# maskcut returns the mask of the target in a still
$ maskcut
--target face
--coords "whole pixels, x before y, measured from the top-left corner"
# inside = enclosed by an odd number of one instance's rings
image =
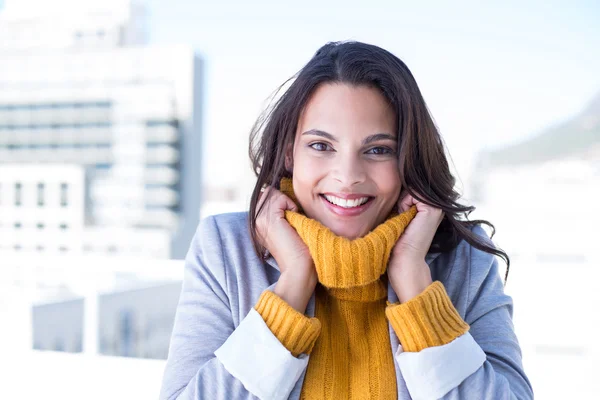
[[[364,236],[385,220],[396,204],[401,189],[398,169],[396,125],[395,113],[384,97],[377,89],[365,86],[353,86],[339,83],[333,84],[327,83],[320,86],[315,90],[300,117],[293,147],[291,160],[294,192],[306,215],[319,221],[337,235],[352,239]]]

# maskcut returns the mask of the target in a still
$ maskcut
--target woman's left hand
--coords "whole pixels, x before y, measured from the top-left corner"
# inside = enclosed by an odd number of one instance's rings
[[[425,258],[437,230],[444,217],[443,211],[416,200],[409,193],[401,193],[398,203],[399,212],[404,212],[414,205],[417,209],[417,213],[400,237],[392,251],[388,266],[388,278],[401,303],[408,301],[419,294],[429,286],[432,282],[431,272]]]

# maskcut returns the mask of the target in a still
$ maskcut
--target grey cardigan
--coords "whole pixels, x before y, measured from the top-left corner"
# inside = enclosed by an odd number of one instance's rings
[[[185,260],[183,285],[177,310],[160,396],[163,400],[236,399],[299,399],[309,355],[292,356],[272,333],[253,307],[263,291],[273,289],[281,273],[273,257],[264,262],[256,256],[249,234],[247,212],[216,215],[201,220]],[[449,253],[429,253],[426,258],[434,280],[441,281],[458,312],[470,326],[469,332],[450,343],[416,352],[404,352],[393,329],[389,326],[391,345],[394,356],[399,399],[533,399],[532,386],[523,371],[521,350],[512,323],[513,302],[505,293],[496,257],[462,242]],[[314,293],[305,312],[308,317],[314,316]],[[393,303],[399,301],[395,293],[388,285],[388,301]],[[473,231],[491,242],[486,232],[478,225]]]

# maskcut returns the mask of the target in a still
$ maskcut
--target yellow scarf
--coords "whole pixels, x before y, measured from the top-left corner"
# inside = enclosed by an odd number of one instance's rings
[[[414,206],[405,212],[391,216],[364,237],[352,240],[338,236],[319,222],[300,213],[285,211],[286,219],[296,230],[307,246],[314,261],[319,281],[315,293],[315,317],[322,323],[321,332],[312,350],[301,394],[301,399],[396,399],[397,393],[395,371],[387,320],[385,314],[387,285],[382,276],[386,273],[389,257],[396,242],[417,212]],[[280,191],[288,196],[300,206],[294,194],[291,179],[285,178],[280,182]]]
[[[407,211],[397,215],[391,214],[386,221],[378,226],[364,237],[351,240],[334,234],[331,230],[315,220],[307,217],[301,213],[286,211],[285,216],[287,221],[293,226],[307,246],[313,259],[320,283],[335,293],[341,293],[358,288],[374,287],[386,270],[391,251],[404,230],[417,213],[417,209],[414,205]],[[285,178],[280,181],[280,191],[289,197],[300,207],[294,193],[291,179]],[[339,289],[349,289],[344,291]]]
[[[395,371],[388,326],[388,320],[403,346],[404,351],[417,352],[429,347],[447,344],[467,331],[469,326],[458,313],[440,281],[435,281],[418,296],[402,304],[386,304],[387,285],[384,280],[391,251],[396,242],[416,213],[415,206],[400,215],[390,215],[386,221],[362,238],[350,240],[337,236],[321,224],[299,213],[286,211],[286,218],[307,245],[313,258],[319,281],[315,291],[315,317],[310,318],[293,308],[271,291],[265,289],[255,306],[269,328],[294,357],[302,353],[311,354],[301,393],[301,399],[397,399],[397,392]],[[291,180],[283,179],[280,190],[298,203],[293,193]]]

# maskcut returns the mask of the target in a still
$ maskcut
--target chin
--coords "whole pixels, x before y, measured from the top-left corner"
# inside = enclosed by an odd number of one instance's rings
[[[336,235],[352,240],[362,237],[368,234],[373,228],[365,229],[364,226],[349,227],[347,223],[339,222],[332,224],[325,223],[321,222]],[[374,224],[372,223],[368,226],[370,227]]]

